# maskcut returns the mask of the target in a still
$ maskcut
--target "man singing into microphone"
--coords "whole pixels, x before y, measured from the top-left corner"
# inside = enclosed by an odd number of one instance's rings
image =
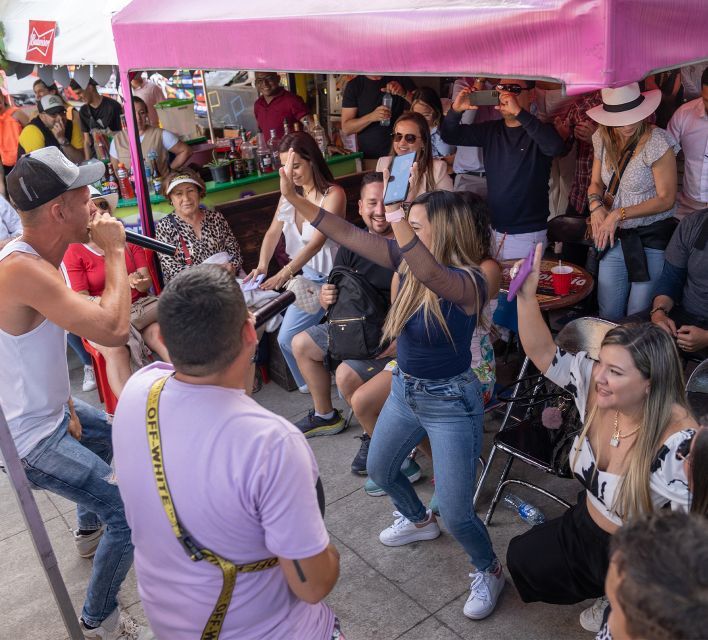
[[[7,179],[7,193],[20,214],[24,234],[0,250],[0,382],[0,403],[5,413],[13,439],[31,485],[56,493],[77,503],[78,528],[74,535],[79,554],[87,558],[96,553],[80,621],[85,637],[116,640],[124,638],[152,639],[152,634],[118,611],[116,596],[132,563],[133,549],[121,499],[110,465],[112,457],[111,432],[105,414],[70,396],[70,385],[66,357],[66,330],[107,346],[125,345],[128,335],[130,295],[124,256],[125,238],[122,224],[105,213],[101,215],[91,201],[87,185],[103,177],[103,164],[76,167],[55,147],[45,147],[21,157]],[[70,290],[61,262],[69,243],[85,243],[91,240],[105,253],[105,289],[99,305]]]

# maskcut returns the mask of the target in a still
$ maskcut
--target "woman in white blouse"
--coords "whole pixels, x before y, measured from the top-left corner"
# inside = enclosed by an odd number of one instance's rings
[[[570,452],[570,463],[574,474],[584,487],[577,503],[561,517],[536,527],[511,541],[507,557],[509,570],[524,602],[540,601],[559,604],[571,604],[603,595],[610,537],[625,521],[666,507],[687,511],[691,498],[681,453],[697,427],[685,401],[682,368],[676,346],[667,333],[650,324],[618,326],[609,331],[602,344],[598,362],[593,361],[583,352],[573,355],[558,349],[543,318],[535,295],[539,275],[541,248],[538,244],[533,269],[518,294],[519,335],[524,349],[537,368],[553,382],[572,393],[585,426]]]

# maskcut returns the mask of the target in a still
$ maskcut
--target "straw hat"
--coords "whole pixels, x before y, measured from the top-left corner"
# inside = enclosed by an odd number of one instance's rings
[[[587,116],[602,125],[613,127],[631,125],[645,119],[657,109],[661,100],[661,90],[652,90],[640,94],[639,84],[635,82],[628,85],[616,88],[607,88],[601,90],[603,104],[588,110]]]
[[[118,193],[103,194],[97,189],[91,185],[89,185],[90,196],[92,200],[99,199],[105,200],[108,204],[110,209],[110,213],[113,214],[114,213],[118,203]]]

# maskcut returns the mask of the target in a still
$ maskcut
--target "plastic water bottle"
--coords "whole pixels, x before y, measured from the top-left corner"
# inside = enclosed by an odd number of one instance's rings
[[[382,102],[382,106],[386,107],[391,110],[393,103],[393,95],[387,92],[383,94]],[[390,118],[388,118],[380,121],[380,125],[388,127],[391,123]]]
[[[504,497],[504,503],[510,508],[518,512],[519,515],[524,521],[533,526],[544,523],[545,521],[545,515],[535,506],[526,502],[514,494],[508,493]]]

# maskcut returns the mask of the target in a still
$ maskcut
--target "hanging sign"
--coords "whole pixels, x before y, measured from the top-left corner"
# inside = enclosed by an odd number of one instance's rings
[[[56,31],[56,22],[52,21],[45,21],[29,20],[28,38],[26,56],[26,60],[42,64],[51,64],[52,60],[54,40]]]

